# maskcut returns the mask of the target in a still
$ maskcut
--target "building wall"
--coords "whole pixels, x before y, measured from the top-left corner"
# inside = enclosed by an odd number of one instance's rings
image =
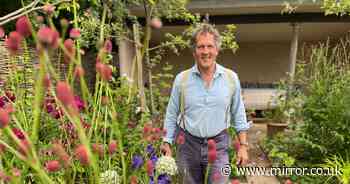
[[[288,70],[289,64],[289,57],[290,43],[243,43],[239,44],[240,47],[235,54],[232,54],[232,51],[228,50],[220,53],[217,62],[229,68],[234,70],[239,75],[241,82],[258,83],[271,83],[278,82],[281,78],[285,77]],[[182,52],[179,56],[172,54],[165,56],[163,60],[164,62],[168,62],[174,66],[173,72],[175,74],[192,66],[194,62],[191,51],[187,50]]]

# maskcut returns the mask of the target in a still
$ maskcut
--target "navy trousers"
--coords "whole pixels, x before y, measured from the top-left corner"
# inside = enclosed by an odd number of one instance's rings
[[[229,176],[222,175],[221,170],[225,165],[229,164],[228,149],[230,144],[230,140],[229,135],[226,130],[221,132],[220,134],[211,138],[200,138],[192,135],[186,131],[178,127],[177,137],[182,134],[185,139],[184,143],[177,145],[176,156],[176,160],[179,171],[180,176],[178,179],[180,184],[203,184],[205,179],[205,174],[207,170],[208,164],[208,139],[214,139],[216,143],[217,153],[217,157],[214,163],[210,165],[209,170],[208,183],[213,184],[227,184]]]

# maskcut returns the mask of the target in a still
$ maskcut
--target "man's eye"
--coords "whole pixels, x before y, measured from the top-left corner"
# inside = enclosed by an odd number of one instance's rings
[[[201,45],[196,48],[202,49],[205,47],[202,45]]]

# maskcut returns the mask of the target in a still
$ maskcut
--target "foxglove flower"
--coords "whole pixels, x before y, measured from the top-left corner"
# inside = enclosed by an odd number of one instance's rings
[[[105,41],[104,46],[105,51],[107,51],[109,53],[113,52],[112,51],[112,43],[109,39]]]
[[[157,172],[157,173],[162,174],[175,175],[177,172],[177,166],[175,161],[174,158],[167,156],[163,156],[158,159],[158,160],[155,167]]]

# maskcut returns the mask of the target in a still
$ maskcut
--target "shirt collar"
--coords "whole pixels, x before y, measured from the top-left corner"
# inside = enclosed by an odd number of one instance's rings
[[[218,77],[219,75],[224,74],[224,68],[220,65],[216,63],[215,71],[214,76],[214,78]],[[191,72],[195,74],[200,75],[200,74],[197,64],[196,64],[191,68]]]

